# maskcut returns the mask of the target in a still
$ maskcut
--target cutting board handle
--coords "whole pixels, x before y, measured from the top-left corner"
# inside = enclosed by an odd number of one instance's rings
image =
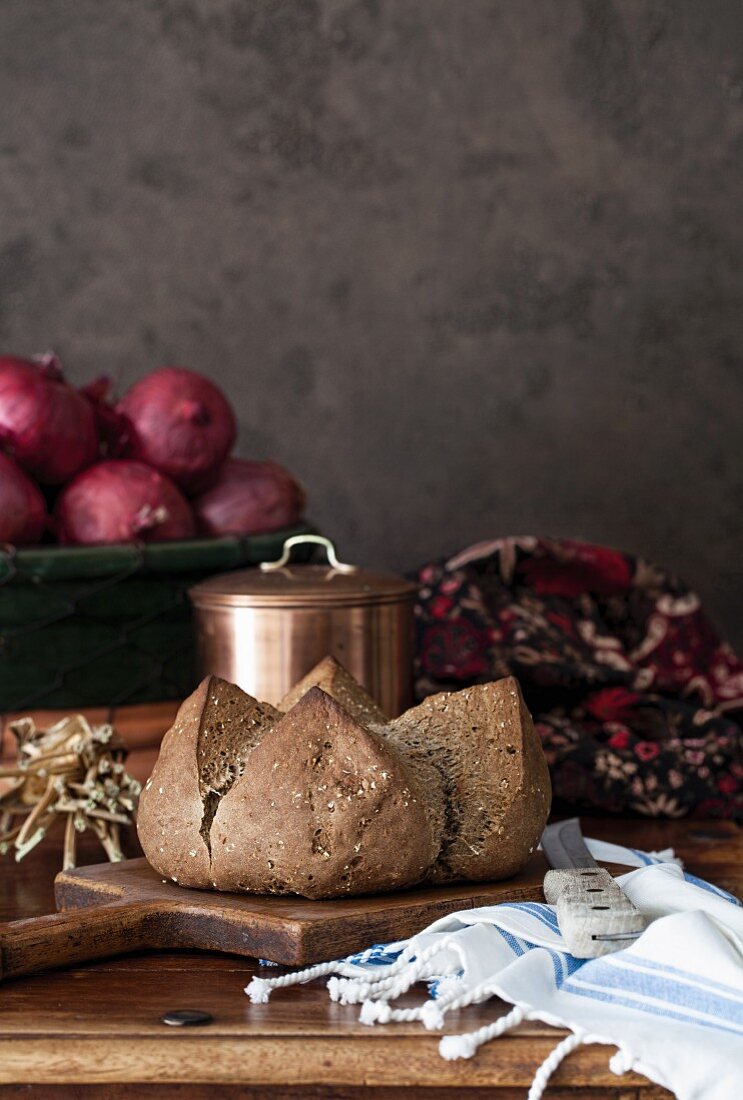
[[[158,925],[159,907],[141,903],[135,905],[130,901],[116,901],[99,906],[67,910],[51,915],[0,923],[0,980],[91,960],[159,946]]]

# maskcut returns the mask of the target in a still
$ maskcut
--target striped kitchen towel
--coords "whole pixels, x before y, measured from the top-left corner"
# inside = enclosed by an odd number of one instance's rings
[[[452,1010],[498,997],[514,1006],[509,1013],[471,1033],[444,1035],[439,1044],[440,1056],[449,1059],[473,1057],[478,1047],[530,1018],[570,1030],[536,1072],[528,1100],[538,1100],[558,1063],[578,1045],[596,1043],[618,1048],[608,1064],[617,1075],[632,1069],[674,1092],[680,1100],[739,1100],[743,1095],[743,908],[733,896],[685,872],[671,852],[647,853],[587,839],[588,848],[596,859],[637,868],[617,880],[635,905],[652,919],[646,931],[628,947],[599,959],[577,960],[565,950],[552,906],[540,903],[514,903],[461,911],[437,921],[408,941],[376,946],[352,956],[274,978],[253,978],[246,991],[254,1003],[265,1003],[273,990],[327,975],[330,998],[343,1004],[361,1004],[361,1020],[368,1025],[418,1019],[426,1029],[442,1029]],[[418,982],[426,982],[429,996],[414,1008],[397,1009],[392,1002]]]

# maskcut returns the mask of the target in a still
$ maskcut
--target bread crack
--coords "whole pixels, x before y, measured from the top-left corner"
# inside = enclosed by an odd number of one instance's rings
[[[260,703],[226,681],[212,676],[200,723],[197,744],[197,759],[199,766],[199,785],[203,809],[199,832],[209,855],[211,866],[211,829],[221,800],[244,773],[247,759],[266,731],[280,715],[270,705]]]
[[[490,881],[516,874],[534,850],[549,812],[550,784],[544,755],[516,681],[511,678],[432,696],[390,722],[343,668],[329,657],[310,673],[277,710],[216,677],[207,678],[184,704],[165,738],[152,777],[139,802],[138,829],[144,851],[155,869],[186,886],[264,893],[297,893],[314,899],[391,890],[423,882]]]

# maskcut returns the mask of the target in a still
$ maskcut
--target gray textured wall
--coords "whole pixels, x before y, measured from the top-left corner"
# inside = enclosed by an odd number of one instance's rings
[[[54,346],[78,379],[107,370],[124,384],[164,361],[207,370],[224,385],[239,409],[242,453],[277,456],[302,476],[312,497],[311,513],[351,558],[403,567],[497,533],[577,534],[656,557],[698,585],[719,621],[740,640],[743,473],[740,462],[742,329],[740,172],[743,146],[743,9],[737,0],[156,0],[1,0],[0,22],[0,347],[23,354]]]

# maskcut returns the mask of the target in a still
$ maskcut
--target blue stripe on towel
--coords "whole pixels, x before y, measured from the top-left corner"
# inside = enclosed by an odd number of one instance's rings
[[[549,948],[537,948],[537,950],[545,950],[549,955],[552,962],[556,987],[561,988],[564,982],[575,973],[585,964],[586,960],[582,959],[577,959],[568,953],[559,951]]]
[[[517,958],[531,951],[545,951],[549,957],[552,964],[555,983],[556,987],[561,987],[564,981],[584,965],[585,960],[579,960],[568,954],[525,941],[497,925],[493,925],[514,953]]]
[[[527,944],[522,940],[499,926],[495,925],[498,932],[517,957],[524,955],[533,945]]]
[[[729,997],[724,997],[695,983],[695,976],[686,972],[676,972],[683,974],[685,980],[681,981],[661,967],[653,973],[631,969],[629,957],[626,965],[621,965],[621,959],[614,963],[607,958],[592,960],[582,967],[580,973],[569,979],[562,987],[565,991],[626,1004],[632,1003],[637,1010],[687,1020],[691,1023],[699,1023],[696,1017],[683,1013],[684,1009],[714,1017],[711,1026],[728,1024],[728,1029],[743,1034],[743,1003],[738,990],[728,986]],[[651,1005],[641,999],[648,998],[662,1004]],[[600,988],[588,988],[589,984]]]
[[[560,988],[567,975],[566,972],[565,957],[560,953],[550,949],[546,949],[552,961],[555,983],[556,987]]]
[[[584,989],[575,984],[567,984],[562,987],[565,991],[575,995],[624,1007],[640,1012],[670,1020],[676,1020],[689,1024],[719,1031],[723,1031],[740,1036],[742,1030],[734,1026],[728,1026],[721,1020],[707,1020],[703,1018],[697,1018],[665,1006],[654,1006],[629,997],[620,996],[614,993],[608,993],[596,990]]]
[[[631,848],[626,849],[630,851],[640,859],[643,865],[654,865],[663,861],[656,858],[653,858],[643,851]]]
[[[709,883],[684,870],[684,879],[689,882],[738,906],[742,904],[738,898],[724,890]]]
[[[664,963],[662,964],[638,954],[631,950],[615,961],[618,962],[625,961],[650,970],[677,976],[702,987],[707,987],[725,994],[738,1001],[743,1005],[743,990],[725,983],[715,981],[707,977]],[[607,963],[615,960],[605,959]]]
[[[506,903],[502,904],[497,908],[506,909],[514,909],[525,913],[533,917],[559,935],[559,929],[557,919],[552,908],[545,904],[529,902],[520,902],[518,903]]]

